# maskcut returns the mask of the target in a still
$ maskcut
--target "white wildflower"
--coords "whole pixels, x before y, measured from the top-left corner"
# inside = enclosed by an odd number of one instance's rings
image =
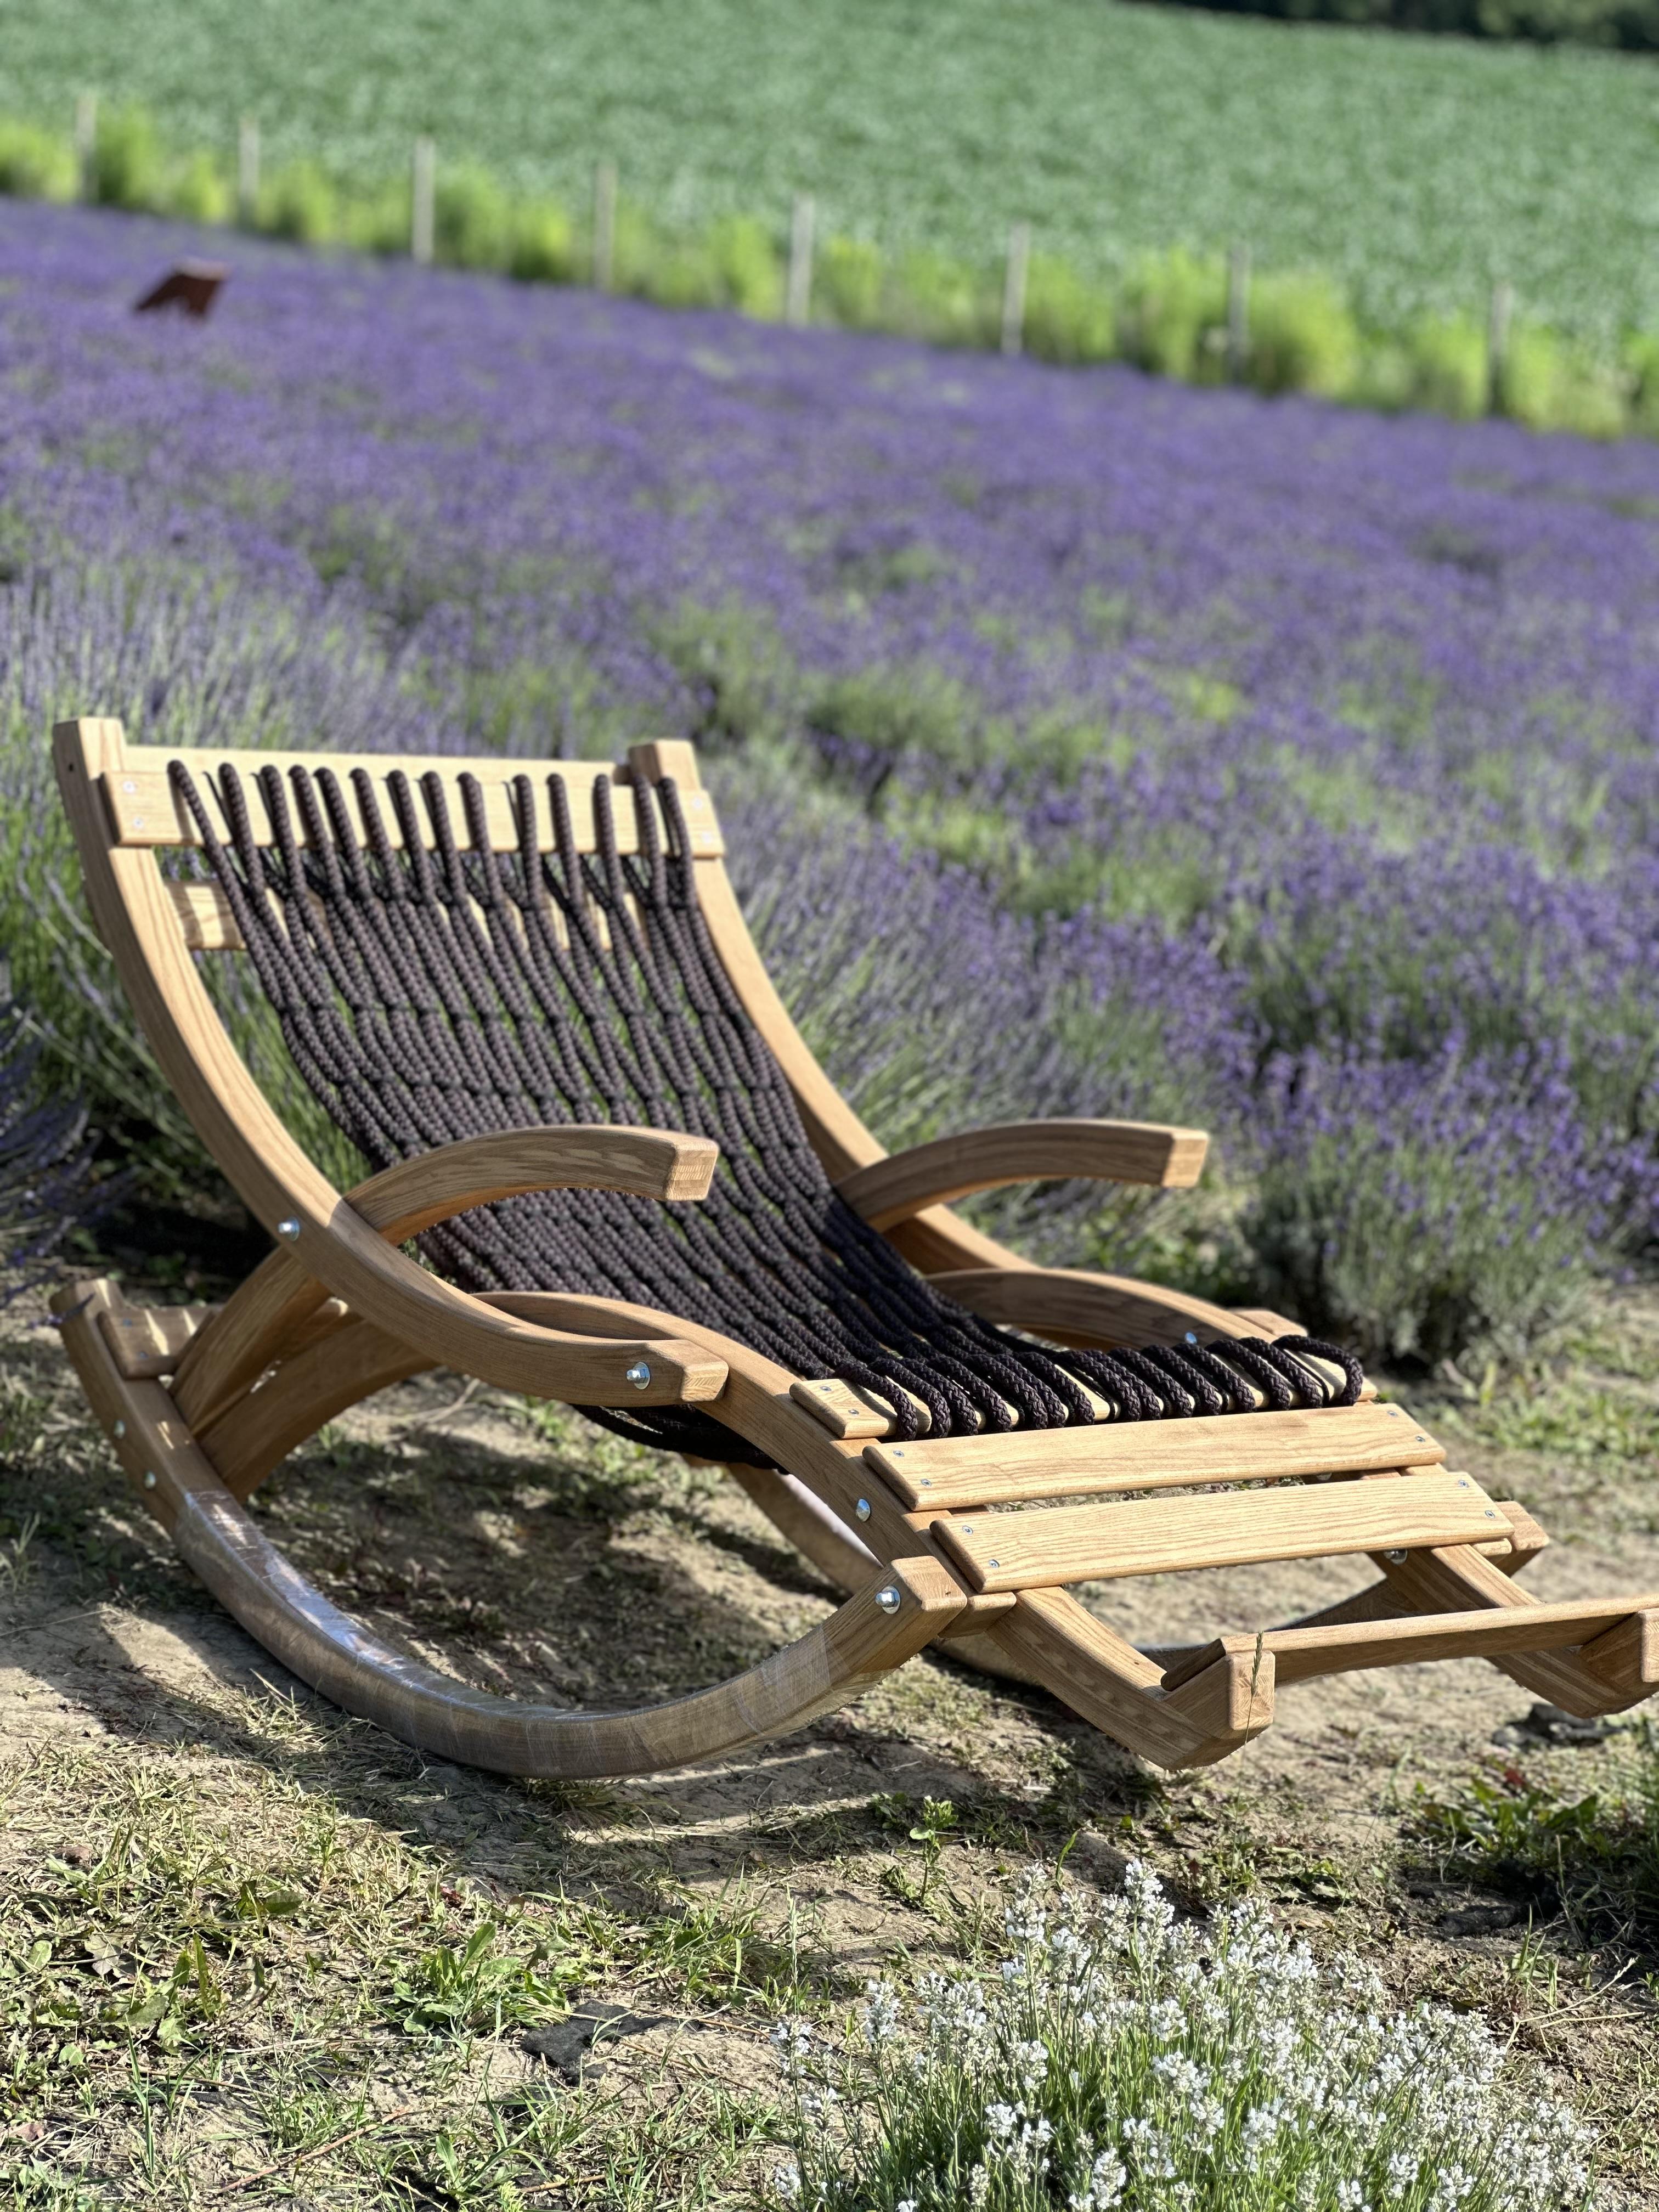
[[[873,2048],[889,2041],[896,2034],[901,2017],[901,2007],[898,1992],[885,1980],[872,1980],[866,1985],[866,2001],[863,2014],[863,2027],[866,2039]]]

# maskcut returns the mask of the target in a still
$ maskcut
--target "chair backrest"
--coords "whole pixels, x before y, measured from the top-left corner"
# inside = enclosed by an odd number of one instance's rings
[[[535,762],[448,756],[341,755],[213,748],[176,749],[129,744],[117,720],[86,718],[60,726],[56,737],[60,783],[80,775],[94,805],[70,810],[89,869],[88,822],[115,851],[159,857],[169,848],[201,847],[202,833],[170,780],[170,763],[185,758],[209,801],[221,836],[229,830],[217,793],[226,767],[250,784],[267,768],[333,771],[348,788],[353,770],[368,774],[394,843],[398,836],[389,781],[400,771],[416,786],[435,776],[464,849],[471,849],[460,780],[471,775],[482,788],[491,849],[507,854],[519,847],[511,797],[513,783],[529,770],[540,783],[555,777],[563,785],[577,851],[586,855],[597,849],[592,794],[596,776],[611,783],[617,850],[626,856],[639,850],[639,808],[653,811],[659,839],[663,827],[654,786],[666,776],[676,785],[695,873],[698,908],[730,986],[784,1074],[808,1139],[832,1182],[885,1157],[884,1148],[847,1103],[810,1050],[774,986],[747,927],[725,865],[726,841],[693,744],[677,739],[635,744],[621,763]],[[1017,1255],[939,1206],[890,1231],[890,1240],[923,1271],[1020,1265]],[[217,884],[165,878],[155,873],[182,946],[193,953],[244,950],[228,900]],[[256,835],[270,834],[256,809]],[[131,992],[118,942],[112,943]],[[550,842],[550,811],[539,832]]]
[[[1254,1384],[1159,1366],[1148,1394],[1147,1359],[1012,1338],[939,1295],[831,1188],[830,1168],[861,1165],[880,1151],[817,1067],[765,975],[726,878],[720,829],[688,746],[636,747],[625,767],[180,752],[126,749],[118,726],[80,723],[58,731],[58,769],[98,919],[159,1058],[217,1159],[267,1224],[283,1219],[297,1193],[296,1239],[310,1218],[323,1233],[319,1279],[336,1231],[362,1242],[364,1224],[304,1158],[238,1058],[194,969],[192,951],[245,947],[307,1085],[377,1171],[485,1133],[563,1123],[646,1124],[716,1140],[720,1165],[705,1200],[673,1207],[617,1191],[547,1189],[476,1206],[428,1231],[423,1246],[459,1291],[554,1293],[658,1310],[738,1340],[799,1378],[832,1377],[875,1395],[901,1436],[1092,1422],[1104,1395],[1128,1413],[1250,1402]],[[708,1417],[679,1407],[598,1417],[629,1432],[716,1457],[728,1433]],[[164,877],[157,854],[193,846],[204,852],[212,882]],[[967,1232],[944,1215],[957,1265]]]

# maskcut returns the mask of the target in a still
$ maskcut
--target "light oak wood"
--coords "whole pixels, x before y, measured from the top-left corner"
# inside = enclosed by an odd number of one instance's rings
[[[708,1139],[613,1125],[568,1125],[491,1133],[443,1146],[382,1171],[346,1194],[343,1202],[391,1243],[399,1243],[445,1219],[491,1200],[558,1188],[614,1188],[665,1200],[696,1200],[706,1196],[719,1150]],[[271,1362],[298,1346],[295,1334],[326,1294],[294,1253],[279,1250],[236,1292],[181,1362],[175,1390],[180,1409],[199,1431],[212,1425]],[[574,1386],[592,1378],[594,1360],[602,1360],[605,1382],[642,1362],[653,1370],[649,1386],[633,1389],[633,1403],[659,1402],[655,1391],[675,1391],[694,1403],[717,1396],[726,1377],[723,1364],[688,1353],[682,1340],[664,1338],[650,1344],[620,1339],[608,1345],[564,1342]],[[428,1356],[422,1365],[443,1364]]]
[[[796,1381],[791,1384],[791,1396],[838,1437],[867,1438],[885,1436],[892,1425],[890,1413],[879,1412],[848,1385],[833,1377]]]
[[[562,1710],[475,1689],[422,1664],[339,1610],[272,1547],[185,1431],[163,1386],[120,1376],[97,1321],[106,1285],[78,1285],[62,1301],[64,1343],[141,1501],[167,1527],[180,1554],[237,1620],[294,1673],[341,1705],[430,1753],[514,1774],[582,1778],[659,1771],[719,1757],[790,1730],[854,1698],[935,1638],[963,1609],[964,1594],[933,1559],[905,1559],[878,1569],[858,1595],[805,1637],[726,1684],[653,1707],[613,1712]]]
[[[1636,1700],[1647,1698],[1659,1685],[1659,1595],[1643,1601],[1632,1601],[1630,1614],[1593,1638],[1587,1632],[1578,1655],[1579,1664],[1591,1675],[1607,1683],[1616,1694]]]
[[[1038,1498],[1431,1466],[1444,1460],[1443,1449],[1402,1409],[1371,1405],[1126,1423],[865,1445],[864,1460],[910,1511],[1015,1503]]]
[[[1062,1343],[1106,1347],[1178,1344],[1189,1328],[1206,1342],[1214,1338],[1245,1340],[1266,1339],[1274,1334],[1255,1318],[1163,1286],[1101,1273],[1022,1266],[940,1269],[929,1274],[936,1288],[991,1322],[1029,1330]]]
[[[1477,1550],[1466,1547],[1434,1548],[1410,1553],[1403,1559],[1383,1553],[1373,1553],[1405,1612],[1444,1613],[1478,1609],[1537,1610],[1540,1601]],[[1596,1717],[1642,1701],[1645,1690],[1620,1691],[1584,1666],[1574,1652],[1540,1651],[1493,1657],[1492,1663],[1533,1693],[1580,1717]]]
[[[286,1358],[262,1386],[242,1395],[211,1423],[191,1432],[233,1496],[243,1502],[288,1456],[326,1424],[378,1392],[431,1369],[434,1363],[366,1322],[349,1316],[340,1325]]]
[[[530,1126],[459,1139],[393,1165],[358,1187],[343,1200],[390,1241],[402,1242],[454,1215],[501,1199],[562,1188],[615,1190],[665,1201],[694,1201],[707,1197],[720,1150],[708,1138],[617,1124]]]
[[[657,805],[649,787],[617,784],[613,770],[603,765],[438,757],[362,756],[125,746],[121,763],[106,779],[101,790],[114,842],[124,848],[197,847],[202,842],[193,817],[174,794],[167,772],[172,761],[181,758],[191,768],[222,839],[229,833],[213,781],[228,763],[248,787],[267,768],[275,767],[286,781],[291,769],[330,770],[340,779],[350,822],[366,846],[361,811],[348,777],[355,767],[369,770],[390,842],[398,848],[402,833],[387,792],[388,777],[400,769],[416,787],[416,816],[424,844],[433,849],[436,839],[418,786],[428,773],[439,775],[458,842],[465,849],[470,842],[460,790],[462,775],[475,777],[480,785],[492,850],[517,851],[520,843],[511,787],[520,775],[528,777],[537,794],[538,850],[555,848],[547,784],[556,778],[565,788],[577,850],[586,853],[597,849],[592,786],[599,780],[611,785],[617,848],[624,854],[641,849],[636,805]],[[725,848],[711,797],[700,788],[681,795],[690,849],[697,856],[718,857]],[[272,836],[262,799],[250,793],[250,825],[257,844],[269,844]]]
[[[1271,1309],[1239,1307],[1232,1310],[1238,1318],[1258,1326],[1273,1338],[1284,1335],[1296,1336],[1304,1333],[1301,1324],[1287,1318]]]
[[[1272,1630],[1257,1638],[1228,1635],[1197,1650],[1164,1674],[1164,1687],[1171,1690],[1208,1669],[1224,1656],[1249,1657],[1258,1645],[1273,1655],[1280,1686],[1342,1673],[1466,1656],[1503,1656],[1571,1648],[1599,1639],[1609,1681],[1620,1687],[1628,1670],[1632,1685],[1645,1678],[1648,1690],[1659,1684],[1644,1622],[1659,1620],[1659,1594],[1364,1621],[1341,1626]]]
[[[101,1312],[100,1322],[118,1369],[125,1376],[136,1379],[152,1379],[173,1373],[186,1346],[216,1309],[205,1304],[169,1308],[135,1305],[125,1301]]]
[[[1470,1476],[1433,1473],[1392,1482],[1353,1481],[1059,1508],[942,1518],[933,1524],[948,1558],[974,1591],[1004,1591],[1195,1569],[1369,1552],[1472,1544],[1502,1530],[1497,1508]]]
[[[228,899],[216,884],[187,883],[169,880],[166,889],[186,947],[193,951],[242,951],[245,944]]]
[[[1176,1769],[1212,1764],[1227,1756],[1271,1722],[1274,1680],[1269,1658],[1249,1685],[1248,1733],[1231,1728],[1213,1730],[1218,1700],[1212,1687],[1193,1694],[1197,1711],[1173,1700],[1162,1688],[1161,1670],[1062,1589],[1043,1589],[1021,1593],[1012,1612],[986,1632],[1026,1678],[1040,1683],[1079,1714],[1138,1755],[1164,1767]],[[1236,1715],[1239,1704],[1236,1680],[1228,1680],[1224,1710]]]
[[[1075,1177],[1176,1188],[1191,1188],[1200,1178],[1208,1140],[1204,1132],[1161,1125],[1076,1119],[994,1125],[933,1140],[856,1170],[836,1183],[842,1198],[874,1227],[884,1230],[909,1219],[929,1207],[988,1189],[1030,1181]]]

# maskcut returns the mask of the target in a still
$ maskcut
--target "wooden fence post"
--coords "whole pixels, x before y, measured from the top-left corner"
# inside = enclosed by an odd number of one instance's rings
[[[1490,301],[1487,337],[1487,374],[1486,410],[1489,415],[1502,415],[1506,411],[1505,374],[1514,300],[1513,287],[1501,280],[1493,285]]]
[[[75,115],[74,140],[78,197],[83,202],[89,202],[94,197],[97,131],[97,94],[88,91],[77,96]]]
[[[1023,350],[1030,237],[1030,225],[1020,222],[1011,228],[1008,243],[1001,319],[1001,350],[1006,356],[1017,356]]]
[[[415,140],[412,156],[411,189],[410,255],[415,263],[427,264],[433,260],[434,239],[435,147],[432,137],[422,135]]]
[[[786,298],[786,320],[793,326],[804,326],[809,321],[814,255],[815,204],[811,195],[798,194],[793,202],[790,242],[790,254]]]
[[[607,160],[597,163],[594,175],[592,260],[592,279],[596,289],[608,292],[613,284],[616,220],[617,193],[617,173],[615,163]]]
[[[1234,384],[1244,382],[1248,371],[1249,353],[1249,302],[1251,266],[1249,247],[1237,244],[1229,254],[1225,358],[1226,380]]]
[[[238,155],[238,220],[242,228],[251,229],[257,225],[260,173],[260,137],[258,121],[245,115],[240,121]]]

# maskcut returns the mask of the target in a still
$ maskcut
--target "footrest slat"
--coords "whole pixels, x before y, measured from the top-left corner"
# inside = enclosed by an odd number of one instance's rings
[[[1610,1599],[1413,1616],[1335,1626],[1264,1632],[1261,1637],[1228,1635],[1188,1654],[1164,1675],[1164,1688],[1176,1687],[1224,1657],[1261,1651],[1273,1655],[1279,1685],[1345,1673],[1439,1659],[1513,1656],[1529,1651],[1559,1650],[1588,1644],[1659,1607],[1659,1593]]]
[[[1012,1590],[1201,1568],[1349,1553],[1470,1545],[1506,1534],[1508,1527],[1498,1508],[1471,1476],[1434,1473],[1398,1481],[1358,1481],[986,1515],[934,1521],[932,1528],[976,1592]]]

